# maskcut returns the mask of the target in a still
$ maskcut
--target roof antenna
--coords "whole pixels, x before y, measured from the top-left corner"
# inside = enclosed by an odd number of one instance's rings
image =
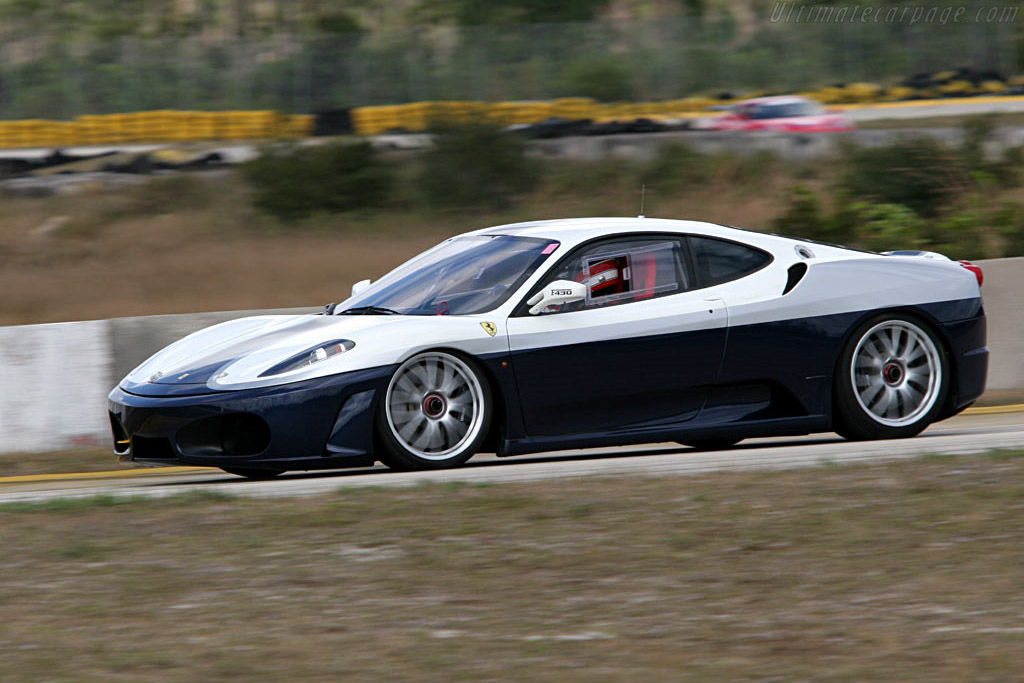
[[[642,183],[642,191],[641,200],[640,213],[638,217],[641,219],[645,218],[644,211],[644,205],[646,185]]]

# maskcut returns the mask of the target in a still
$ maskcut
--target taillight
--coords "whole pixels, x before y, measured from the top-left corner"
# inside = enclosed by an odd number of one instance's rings
[[[978,266],[974,264],[969,261],[963,260],[958,261],[963,267],[972,272],[975,276],[980,287],[983,283],[983,278],[984,280],[982,269]]]

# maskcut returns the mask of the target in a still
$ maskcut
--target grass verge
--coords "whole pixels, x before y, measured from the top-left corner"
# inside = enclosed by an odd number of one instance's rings
[[[0,453],[0,477],[5,477],[27,475],[90,472],[121,470],[125,468],[117,463],[111,448],[87,448],[89,449],[68,450],[38,453]]]
[[[481,486],[434,485],[392,490],[348,490],[316,499],[265,501],[188,496],[111,505],[109,500],[4,507],[0,636],[5,676],[13,680],[50,679],[146,681],[323,679],[386,680],[833,680],[1013,680],[1024,655],[1024,598],[1020,590],[1024,560],[1024,451],[993,456],[930,458],[892,464],[783,472],[725,473],[689,478],[598,480]]]

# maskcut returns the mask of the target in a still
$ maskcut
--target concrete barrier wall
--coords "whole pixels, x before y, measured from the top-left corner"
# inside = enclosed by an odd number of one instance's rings
[[[159,349],[195,331],[225,321],[253,315],[306,313],[317,312],[316,307],[265,311],[243,311],[155,316],[21,326],[0,327],[0,452],[41,452],[111,444],[110,427],[107,416],[106,397],[121,378]]]
[[[90,321],[0,328],[0,452],[23,452],[53,450],[105,442],[110,428],[104,400],[111,387],[112,350],[109,341],[110,321]]]
[[[932,137],[945,144],[958,145],[962,143],[964,131],[954,128],[907,128],[903,129],[874,129],[825,134],[778,132],[748,132],[738,135],[734,132],[694,131],[571,137],[530,141],[530,149],[539,156],[590,162],[611,159],[634,161],[651,161],[666,144],[683,144],[702,154],[732,153],[747,156],[762,152],[768,152],[782,159],[794,161],[820,160],[837,156],[845,144],[853,143],[859,146],[872,147],[892,144],[898,141],[923,137]],[[1000,127],[984,151],[994,158],[1001,154],[1003,150],[1024,144],[1024,127]]]
[[[0,452],[39,452],[110,443],[105,397],[121,378],[151,354],[189,333],[224,321],[252,315],[317,312],[316,307],[265,311],[242,311],[159,316],[7,327],[0,327]],[[988,387],[990,391],[1024,392],[1024,309],[1020,300],[1024,292],[1024,257],[979,262],[985,273],[984,295],[989,324],[989,345],[992,351]]]
[[[988,343],[991,351],[987,391],[1024,391],[1024,307],[1021,302],[1024,297],[1024,257],[977,261],[984,274],[983,297],[988,318]]]

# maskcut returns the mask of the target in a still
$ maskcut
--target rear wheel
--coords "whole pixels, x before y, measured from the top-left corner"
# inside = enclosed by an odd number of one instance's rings
[[[221,469],[227,473],[252,479],[271,479],[281,474],[286,470],[251,468],[232,468],[222,467]]]
[[[885,315],[867,321],[855,331],[844,350],[835,384],[835,429],[840,435],[853,440],[913,437],[927,427],[942,409],[948,389],[949,379],[946,356],[937,335],[923,323],[901,315]]]
[[[460,465],[470,459],[480,447],[489,430],[492,408],[491,394],[485,375],[471,362],[450,353],[435,351],[420,354],[403,363],[394,373],[378,409],[377,426],[380,448],[379,459],[391,468],[403,470],[448,468]]]

